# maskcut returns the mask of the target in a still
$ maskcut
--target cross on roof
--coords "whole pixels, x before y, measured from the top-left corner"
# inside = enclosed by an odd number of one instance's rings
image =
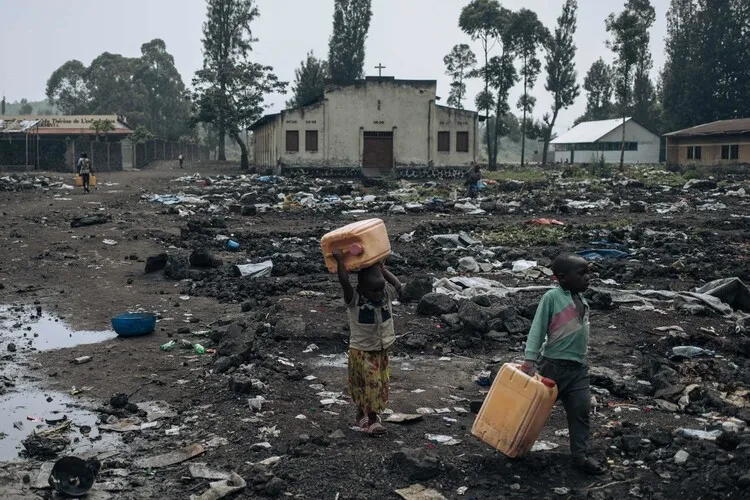
[[[383,63],[379,63],[379,65],[374,68],[379,70],[379,77],[382,77],[382,69],[383,69],[387,68],[381,64]]]

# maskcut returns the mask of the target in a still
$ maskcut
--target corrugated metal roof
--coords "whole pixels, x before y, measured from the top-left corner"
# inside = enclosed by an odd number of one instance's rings
[[[255,122],[246,129],[250,131],[253,131],[272,121],[277,117],[278,117],[280,113],[275,113],[273,114],[268,114],[262,117]]]
[[[584,122],[580,123],[560,136],[550,142],[552,144],[564,144],[587,143],[592,143],[597,141],[607,134],[614,130],[623,123],[622,118],[615,119]],[[632,117],[626,117],[625,122],[630,121]]]
[[[39,120],[26,120],[8,119],[6,120],[0,119],[0,133],[23,133],[34,127],[41,122]]]
[[[703,136],[710,135],[719,135],[742,134],[750,133],[750,118],[743,118],[741,119],[734,119],[717,121],[696,126],[668,133],[664,136],[673,137]]]

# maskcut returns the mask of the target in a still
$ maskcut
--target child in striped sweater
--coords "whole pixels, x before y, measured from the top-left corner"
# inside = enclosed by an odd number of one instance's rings
[[[567,417],[573,468],[589,474],[602,474],[605,470],[603,466],[587,455],[588,450],[590,402],[590,382],[586,357],[589,333],[589,307],[581,294],[589,287],[589,266],[587,261],[580,256],[565,253],[560,255],[553,261],[552,270],[559,283],[558,287],[547,292],[541,299],[527,339],[524,362],[520,368],[532,377],[537,371],[543,376],[556,381],[558,389],[558,400],[562,401]]]

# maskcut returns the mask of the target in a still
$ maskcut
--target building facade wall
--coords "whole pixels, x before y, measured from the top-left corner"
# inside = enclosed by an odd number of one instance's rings
[[[393,132],[393,160],[395,165],[428,165],[432,140],[430,130],[434,116],[435,84],[426,83],[403,83],[385,80],[381,81],[369,80],[352,85],[331,88],[326,93],[328,113],[326,117],[327,127],[331,132],[327,140],[328,164],[332,166],[356,166],[362,163],[364,132]]]
[[[671,165],[701,165],[706,166],[725,165],[750,163],[750,134],[744,135],[693,137],[667,137],[667,162]],[[738,159],[722,159],[722,146],[738,146]],[[700,159],[695,158],[695,146],[701,147]],[[689,158],[688,150],[693,147],[693,158]]]
[[[659,162],[660,144],[660,138],[637,123],[631,120],[626,123],[625,130],[625,142],[632,142],[637,143],[637,151],[630,151],[626,150],[624,156],[624,162],[628,164],[654,164]],[[621,150],[606,150],[602,151],[595,148],[571,151],[559,151],[556,144],[555,162],[566,163],[584,163],[588,164],[599,162],[603,155],[605,163],[620,163]],[[622,124],[599,139],[596,143],[622,142]]]
[[[477,125],[478,118],[476,113],[436,105],[436,131],[433,135],[434,139],[434,157],[433,165],[440,167],[470,166],[476,159],[475,154],[476,150],[475,146]],[[450,141],[449,151],[445,152],[438,151],[438,136],[439,132],[448,132]],[[458,152],[458,138],[459,132],[468,134],[468,152]]]
[[[275,118],[254,130],[254,164],[263,167],[275,167],[279,162],[286,167],[362,167],[365,132],[385,132],[393,135],[393,167],[428,166],[468,166],[476,159],[477,114],[436,105],[436,83],[427,81],[405,81],[372,79],[350,85],[329,87],[322,102],[303,108],[283,111]],[[306,151],[305,140],[307,130],[317,130],[318,152]],[[299,152],[287,151],[286,140],[287,131],[295,131],[299,134]],[[450,133],[451,143],[450,151],[438,153],[438,131]],[[468,133],[468,152],[457,152],[456,144],[458,131]]]

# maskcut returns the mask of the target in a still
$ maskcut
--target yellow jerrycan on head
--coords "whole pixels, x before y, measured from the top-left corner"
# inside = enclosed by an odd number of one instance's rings
[[[337,269],[337,263],[333,257],[334,250],[342,250],[344,254],[344,264],[347,270],[351,272],[372,266],[383,260],[390,254],[391,248],[385,225],[381,219],[369,219],[350,224],[325,234],[321,239],[321,247],[326,266],[331,273],[335,273]]]
[[[517,364],[506,363],[502,366],[493,383],[478,414],[471,431],[473,435],[511,458],[523,456],[530,451],[548,418],[557,398],[557,387],[555,382],[538,374],[531,377],[522,372]]]

